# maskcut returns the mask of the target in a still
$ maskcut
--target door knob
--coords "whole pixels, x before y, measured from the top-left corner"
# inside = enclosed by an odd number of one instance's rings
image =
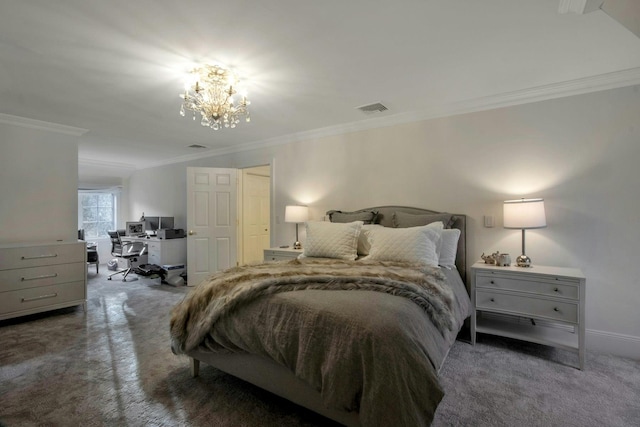
[[[191,235],[197,234],[192,230],[189,230],[188,234]]]

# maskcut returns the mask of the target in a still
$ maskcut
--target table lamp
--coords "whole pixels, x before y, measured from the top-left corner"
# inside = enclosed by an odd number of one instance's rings
[[[516,260],[516,265],[522,267],[531,267],[531,259],[525,254],[525,229],[534,229],[546,227],[546,219],[544,205],[544,199],[540,198],[532,199],[526,199],[521,199],[504,201],[504,207],[503,211],[504,217],[504,228],[511,229],[522,229],[522,254]]]
[[[287,205],[285,209],[285,222],[290,223],[296,223],[296,240],[293,246],[294,249],[301,249],[302,246],[298,238],[298,224],[303,223],[307,221],[309,216],[308,213],[308,206],[291,205]]]

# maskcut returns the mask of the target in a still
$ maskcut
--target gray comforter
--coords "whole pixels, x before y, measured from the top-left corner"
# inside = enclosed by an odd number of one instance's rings
[[[469,300],[457,272],[409,264],[314,260],[308,259],[243,267],[215,275],[192,291],[172,312],[172,347],[177,354],[201,346],[217,352],[246,352],[268,357],[285,366],[321,393],[324,403],[329,407],[357,412],[364,426],[389,425],[418,426],[429,425],[444,393],[437,380],[437,373],[463,321],[469,314]]]

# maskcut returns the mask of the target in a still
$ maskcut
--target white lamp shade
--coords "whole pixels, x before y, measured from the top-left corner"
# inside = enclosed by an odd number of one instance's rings
[[[290,223],[302,223],[307,221],[309,217],[308,206],[288,205],[285,209],[285,222]]]
[[[529,229],[542,228],[546,227],[546,219],[543,199],[520,199],[516,200],[510,200],[504,201],[504,228],[515,229]]]

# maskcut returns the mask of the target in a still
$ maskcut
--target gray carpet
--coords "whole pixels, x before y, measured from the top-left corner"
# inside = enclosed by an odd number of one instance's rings
[[[107,281],[105,272],[99,276],[89,273],[88,312],[72,308],[0,322],[0,425],[15,426],[336,426],[332,422],[242,381],[207,366],[202,367],[200,378],[190,378],[187,359],[173,355],[169,349],[168,314],[171,307],[180,300],[188,288],[176,288],[160,284],[158,279],[145,279],[133,282]],[[486,336],[474,347],[463,341],[456,342],[441,373],[441,381],[446,392],[432,425],[441,426],[640,426],[640,362],[611,356],[587,353],[587,371],[575,370],[575,354],[533,344]]]

